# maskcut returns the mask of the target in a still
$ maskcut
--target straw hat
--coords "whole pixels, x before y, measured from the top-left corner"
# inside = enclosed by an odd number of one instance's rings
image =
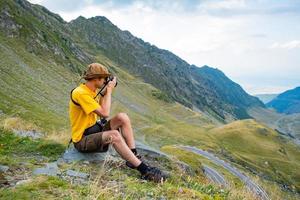
[[[96,78],[105,78],[110,76],[111,74],[109,73],[107,68],[101,64],[99,63],[91,63],[93,64],[89,64],[86,71],[84,72],[83,77],[86,80],[88,80]]]

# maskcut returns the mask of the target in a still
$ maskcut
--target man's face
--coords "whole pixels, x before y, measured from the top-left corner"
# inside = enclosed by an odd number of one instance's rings
[[[94,79],[96,80],[95,83],[97,88],[101,88],[105,81],[105,79],[103,78],[96,78],[98,79]]]

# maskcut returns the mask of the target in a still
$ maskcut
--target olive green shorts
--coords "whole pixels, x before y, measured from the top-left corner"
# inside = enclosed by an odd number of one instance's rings
[[[110,120],[108,120],[108,121],[104,126],[102,129],[96,122],[96,124],[85,130],[84,134],[79,142],[74,143],[75,148],[80,152],[84,153],[93,152],[105,152],[108,150],[109,146],[109,144],[104,144],[102,137],[103,132],[106,131],[111,130],[110,124]]]

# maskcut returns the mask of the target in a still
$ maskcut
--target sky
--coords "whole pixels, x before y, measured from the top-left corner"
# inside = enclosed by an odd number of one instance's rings
[[[87,18],[95,16],[105,16],[122,30],[128,30],[134,35],[160,48],[169,50],[189,63],[200,67],[206,65],[222,70],[229,78],[238,83],[250,94],[277,93],[300,86],[300,0],[294,0],[146,0],[142,1],[134,0],[55,0],[28,0],[32,3],[43,5],[51,11],[58,14],[66,21],[71,21],[81,15]]]

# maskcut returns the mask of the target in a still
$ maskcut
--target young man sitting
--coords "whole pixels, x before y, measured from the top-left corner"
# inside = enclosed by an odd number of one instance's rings
[[[81,84],[71,92],[71,99],[69,103],[69,113],[72,132],[72,141],[76,149],[81,152],[106,152],[111,143],[115,149],[122,158],[126,160],[126,165],[131,168],[140,171],[142,179],[151,180],[157,182],[165,181],[166,176],[162,171],[157,168],[148,166],[147,164],[141,161],[141,157],[137,152],[135,145],[135,141],[130,119],[126,113],[119,113],[107,121],[105,125],[103,125],[97,120],[97,116],[106,118],[109,117],[111,105],[111,95],[116,85],[116,76],[113,80],[108,82],[105,93],[103,97],[97,96],[97,89],[101,88],[106,82],[106,78],[111,76],[106,67],[98,63],[91,63],[88,67],[83,77],[87,82]]]

